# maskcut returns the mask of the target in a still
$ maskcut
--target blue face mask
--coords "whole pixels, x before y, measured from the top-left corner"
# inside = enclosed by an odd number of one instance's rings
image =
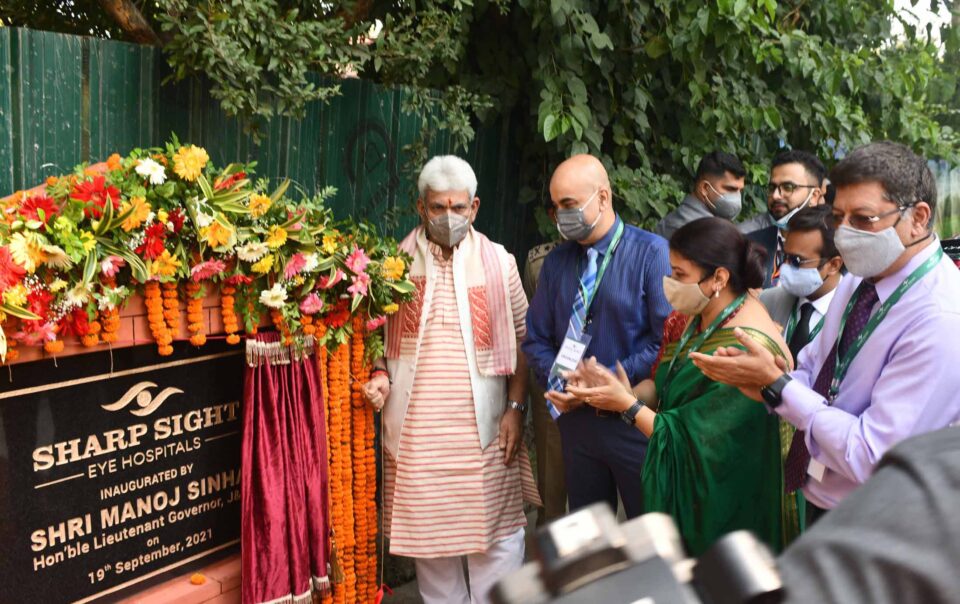
[[[784,263],[780,268],[779,286],[784,288],[787,292],[799,298],[806,298],[818,290],[823,284],[823,280],[817,268],[797,268],[790,264]]]

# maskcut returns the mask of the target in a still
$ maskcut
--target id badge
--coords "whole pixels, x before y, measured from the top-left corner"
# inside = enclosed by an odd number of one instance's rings
[[[812,478],[818,482],[822,482],[825,472],[825,465],[815,459],[811,458],[808,468],[807,472]]]
[[[561,346],[556,358],[553,362],[553,367],[550,368],[550,375],[558,377],[562,379],[561,371],[574,371],[583,359],[583,355],[590,344],[590,334],[584,333],[579,339],[569,336],[563,339],[563,346]]]

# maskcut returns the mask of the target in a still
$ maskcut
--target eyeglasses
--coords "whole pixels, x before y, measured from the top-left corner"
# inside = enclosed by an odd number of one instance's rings
[[[789,195],[800,188],[817,188],[817,185],[803,185],[787,181],[787,182],[780,183],[770,182],[767,186],[767,191],[769,195],[774,195],[778,189],[782,195]]]
[[[817,269],[825,263],[823,258],[817,258],[807,259],[795,254],[783,254],[781,264],[788,264],[798,269],[803,267],[804,264],[817,263]]]
[[[894,214],[900,214],[900,218],[905,211],[913,207],[915,203],[900,205],[895,209],[872,216],[868,216],[853,214],[846,216],[842,214],[836,213],[824,217],[828,227],[837,230],[846,220],[852,228],[859,230],[868,231],[872,230],[879,221]]]

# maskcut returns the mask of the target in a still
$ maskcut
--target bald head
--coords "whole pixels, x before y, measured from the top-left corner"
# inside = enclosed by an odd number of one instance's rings
[[[555,183],[559,186],[586,184],[594,191],[598,186],[610,189],[609,180],[606,170],[601,162],[596,158],[586,153],[573,156],[559,164],[555,170],[551,179],[551,193]]]
[[[572,157],[559,164],[552,176],[549,189],[552,203],[556,211],[571,210],[582,207],[583,217],[587,224],[596,224],[589,237],[579,241],[583,245],[591,245],[603,238],[615,222],[615,215],[612,208],[612,194],[606,169],[598,159],[590,155],[580,154]]]

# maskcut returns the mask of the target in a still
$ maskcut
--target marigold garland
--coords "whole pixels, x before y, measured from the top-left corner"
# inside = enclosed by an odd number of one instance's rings
[[[118,333],[120,325],[120,313],[119,309],[116,305],[112,305],[99,311],[100,322],[102,326],[101,338],[104,343],[115,343],[118,339]],[[104,288],[115,288],[117,284],[115,277],[103,277],[102,281]]]
[[[185,292],[187,296],[187,319],[188,323],[187,328],[191,335],[189,339],[190,343],[198,347],[206,343],[206,337],[204,329],[203,312],[203,287],[201,283],[188,282],[185,286]]]
[[[81,341],[83,346],[88,347],[96,346],[100,341],[99,335],[103,326],[97,321],[95,320],[88,323],[89,330],[85,335],[81,336]]]
[[[179,330],[180,311],[178,293],[178,285],[176,281],[162,282],[163,310],[163,317],[170,332],[174,337],[178,334]]]
[[[144,287],[144,299],[147,310],[148,323],[152,334],[158,345],[158,353],[162,356],[169,356],[173,351],[172,342],[173,338],[164,317],[164,301],[162,297],[160,284],[156,281],[148,281]]]
[[[226,340],[228,344],[234,345],[240,342],[240,336],[236,334],[239,330],[239,325],[234,306],[236,289],[231,285],[223,285],[220,290],[221,294],[220,301],[220,307],[224,330],[228,334]]]

